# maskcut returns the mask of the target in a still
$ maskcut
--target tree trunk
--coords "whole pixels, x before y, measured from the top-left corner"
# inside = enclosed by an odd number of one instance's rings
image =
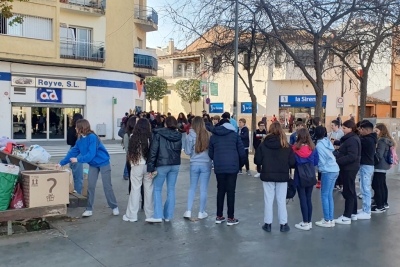
[[[359,106],[360,104],[359,113],[360,111],[358,121],[360,121],[364,119],[366,114],[365,115],[366,109],[367,91],[368,72],[363,73],[363,75],[360,80],[359,78],[360,84],[360,101]]]
[[[322,122],[324,118],[322,117],[323,113],[322,101],[323,99],[323,90],[316,90],[316,101],[315,112],[313,117],[319,117],[321,122]]]
[[[149,100],[150,106],[150,112],[152,109],[152,100]]]
[[[252,122],[251,129],[252,133],[254,133],[257,128],[257,97],[253,94],[252,96],[251,94],[252,108],[252,117],[251,124]]]
[[[193,113],[192,110],[192,103],[193,102],[189,101],[190,107],[190,112]]]

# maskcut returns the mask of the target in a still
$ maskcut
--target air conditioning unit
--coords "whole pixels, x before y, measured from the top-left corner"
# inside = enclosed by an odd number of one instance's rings
[[[100,137],[106,137],[106,124],[97,124],[96,129],[96,134]]]

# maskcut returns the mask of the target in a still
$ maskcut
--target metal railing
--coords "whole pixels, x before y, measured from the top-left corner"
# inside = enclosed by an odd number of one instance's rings
[[[152,22],[158,25],[158,15],[156,11],[153,8],[144,6],[136,5],[135,8],[135,18],[143,20]]]
[[[74,39],[64,38],[60,38],[60,57],[70,59],[83,60],[101,62],[105,62],[105,50],[103,42],[85,42],[77,41]]]
[[[76,5],[80,6],[96,8],[100,9],[105,8],[105,0],[60,0],[61,3]]]
[[[134,67],[138,68],[142,68],[151,69],[157,71],[158,69],[158,60],[155,58],[151,56],[138,54],[134,54]]]
[[[196,70],[195,71],[187,70],[185,71],[179,70],[174,72],[174,78],[195,78],[200,76],[200,71]]]

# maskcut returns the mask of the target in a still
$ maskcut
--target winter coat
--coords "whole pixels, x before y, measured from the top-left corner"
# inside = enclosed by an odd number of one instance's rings
[[[341,171],[357,171],[360,169],[361,151],[361,144],[359,136],[355,133],[351,132],[342,137],[340,141],[341,141],[340,147],[337,154],[336,159]]]
[[[374,158],[376,150],[377,138],[377,137],[376,133],[370,133],[370,134],[363,136],[360,137],[361,145],[361,159],[360,164],[363,165],[367,165],[374,166]]]
[[[267,134],[267,131],[265,129],[262,131],[261,132],[258,128],[253,134],[253,146],[256,151],[257,149],[261,143],[263,138],[265,138]]]
[[[184,149],[185,154],[186,154],[191,157],[190,158],[190,163],[193,165],[204,165],[211,166],[211,160],[208,154],[208,149],[198,154],[195,151],[196,142],[197,136],[196,132],[192,129],[190,129],[189,133],[186,138],[186,141]]]
[[[333,145],[328,138],[325,137],[324,139],[318,140],[316,148],[317,150],[319,159],[318,164],[318,171],[322,173],[332,173],[339,172],[339,167],[333,154],[334,150],[335,150]]]
[[[390,147],[394,146],[394,144],[390,139],[386,138],[379,138],[377,142],[376,154],[376,158],[380,160],[379,161],[375,163],[375,172],[385,172],[390,169],[390,165],[386,160],[388,152],[389,153],[391,153],[390,148]]]
[[[243,144],[240,138],[236,132],[234,127],[229,123],[224,123],[223,125],[212,128],[212,135],[210,139],[209,149],[208,153],[210,158],[214,161],[214,170],[215,174],[237,174],[240,167],[245,162],[246,156]]]
[[[296,165],[294,175],[294,182],[296,186],[300,186],[300,180],[299,175],[297,169],[297,165],[300,164],[304,164],[309,162],[313,164],[313,166],[317,166],[319,161],[318,153],[316,149],[312,150],[311,150],[309,146],[305,145],[303,146],[298,150],[297,150],[295,145],[293,145],[292,148],[295,155],[296,163]]]
[[[244,127],[240,129],[239,127],[239,131],[238,133],[240,137],[242,142],[245,149],[248,149],[250,145],[249,134],[249,130],[246,125],[245,127],[244,125]]]
[[[182,134],[176,130],[166,128],[153,129],[153,139],[150,146],[150,151],[149,156],[147,160],[147,172],[154,172],[157,167],[163,166],[180,165],[181,163],[182,139]]]
[[[289,141],[290,139],[289,143],[290,145],[294,145],[297,139],[297,131],[293,132],[290,136],[290,138]]]
[[[288,182],[290,178],[289,175],[289,171],[290,167],[294,167],[295,163],[295,159],[294,154],[291,147],[283,148],[280,142],[280,137],[275,135],[268,135],[258,148],[255,155],[254,160],[254,164],[263,166],[260,175],[260,179],[265,182]]]
[[[75,127],[69,127],[67,131],[67,144],[71,146],[71,148],[74,147],[78,138],[77,139],[77,135]]]

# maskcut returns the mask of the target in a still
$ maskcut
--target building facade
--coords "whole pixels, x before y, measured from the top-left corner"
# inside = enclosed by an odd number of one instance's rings
[[[131,109],[145,109],[145,99],[144,80],[146,76],[155,76],[157,68],[157,55],[146,49],[146,32],[157,30],[158,19],[157,14],[152,8],[146,7],[146,1],[132,1],[78,0],[32,0],[24,3],[17,2],[13,3],[14,16],[23,16],[23,23],[10,25],[10,19],[0,18],[0,112],[3,124],[0,130],[0,136],[7,136],[14,139],[31,140],[61,140],[66,138],[66,132],[74,113],[82,113],[90,122],[93,130],[99,135],[107,139],[117,138],[118,126],[118,119]]]

